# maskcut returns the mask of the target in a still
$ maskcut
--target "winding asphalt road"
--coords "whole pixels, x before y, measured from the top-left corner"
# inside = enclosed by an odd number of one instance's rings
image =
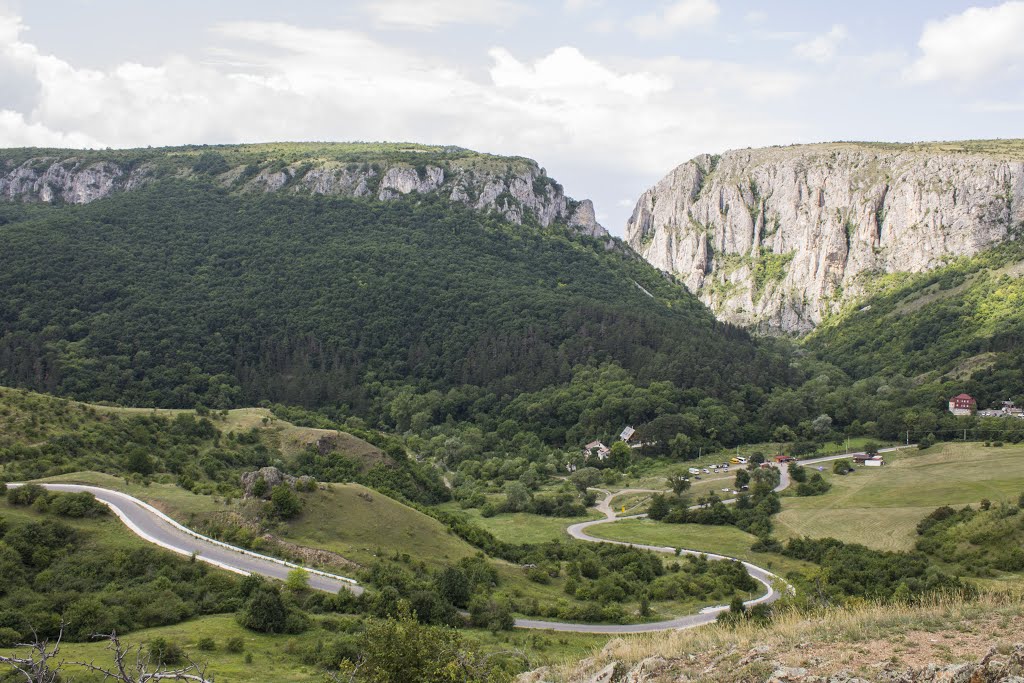
[[[88,485],[44,483],[45,489],[63,492],[89,492],[106,505],[137,535],[150,542],[182,555],[195,556],[197,560],[243,575],[256,574],[284,581],[290,572],[299,565],[262,555],[205,537],[179,524],[152,506],[132,496],[112,490]],[[360,595],[364,590],[352,579],[304,567],[309,573],[309,586],[317,590],[334,593],[344,589]]]
[[[63,492],[89,492],[106,505],[138,536],[164,548],[239,574],[257,574],[283,581],[299,565],[255,553],[211,539],[185,527],[150,505],[125,493],[99,487],[75,484],[43,483],[45,489]],[[691,628],[713,622],[728,606],[719,605],[705,608],[698,613],[658,622],[627,625],[584,624],[525,619],[516,619],[516,628],[607,634],[627,634]],[[676,554],[677,548],[606,540],[590,536],[585,532],[588,528],[621,520],[646,518],[645,514],[616,517],[610,506],[612,497],[625,494],[658,491],[646,489],[629,489],[613,493],[602,490],[607,495],[597,507],[607,518],[571,525],[566,531],[573,537],[582,541],[630,546],[655,552]],[[792,587],[775,574],[748,562],[742,562],[750,575],[765,588],[763,595],[743,603],[748,606],[774,602],[783,595],[775,586],[782,586],[791,591]],[[343,589],[360,595],[364,590],[354,579],[303,567],[309,574],[310,587],[322,591],[335,593]],[[682,548],[680,554],[703,555],[713,560],[742,561],[732,557]],[[810,465],[853,456],[839,455],[802,461],[801,465]],[[777,491],[785,490],[790,484],[787,468],[780,468],[781,476]],[[900,448],[887,448],[883,452],[895,451]]]

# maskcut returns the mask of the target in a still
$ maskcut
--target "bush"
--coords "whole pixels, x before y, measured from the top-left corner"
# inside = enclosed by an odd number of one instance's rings
[[[751,551],[756,552],[766,552],[781,553],[783,549],[781,542],[775,539],[768,537],[763,537],[754,542],[751,547]]]
[[[309,572],[301,568],[296,568],[289,572],[285,584],[290,591],[297,592],[302,592],[309,589]]]
[[[185,655],[183,649],[176,643],[159,637],[149,642],[148,650],[151,660],[158,665],[162,666],[179,664],[185,660]]]
[[[210,652],[216,650],[216,644],[214,639],[210,637],[203,637],[198,640],[197,644],[197,648],[201,651]]]
[[[850,461],[846,459],[841,459],[834,462],[833,467],[833,473],[840,475],[845,475],[854,471],[854,469]]]
[[[27,484],[19,487],[9,488],[6,494],[8,502],[12,505],[26,506],[31,505],[39,498],[48,496],[47,492],[42,486],[35,484]]]
[[[0,647],[13,647],[21,642],[21,635],[17,630],[7,627],[0,627]]]
[[[283,484],[275,487],[271,494],[271,500],[272,514],[279,519],[291,519],[299,515],[302,509],[302,501],[294,491],[287,485]]]
[[[277,589],[267,584],[262,584],[253,592],[238,615],[238,621],[244,627],[251,630],[264,633],[284,633],[287,629],[287,610]]]
[[[93,517],[105,514],[107,510],[106,506],[100,502],[90,492],[82,492],[78,493],[63,493],[53,495],[50,501],[50,509],[57,514],[68,517],[77,518]]]
[[[225,650],[230,653],[238,654],[243,652],[245,648],[243,637],[236,636],[228,639],[225,644]]]
[[[815,472],[809,477],[807,481],[798,485],[796,491],[796,496],[812,496],[821,495],[827,492],[832,487],[829,483],[825,481],[820,473]]]

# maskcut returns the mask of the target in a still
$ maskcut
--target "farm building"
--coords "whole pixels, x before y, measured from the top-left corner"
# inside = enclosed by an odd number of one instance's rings
[[[608,447],[600,441],[593,441],[584,446],[583,454],[584,460],[589,460],[589,457],[596,456],[599,461],[602,461],[609,457],[611,452],[609,447]]]
[[[952,414],[959,416],[968,416],[973,414],[976,410],[976,400],[967,394],[963,393],[954,397],[949,400],[948,409]]]

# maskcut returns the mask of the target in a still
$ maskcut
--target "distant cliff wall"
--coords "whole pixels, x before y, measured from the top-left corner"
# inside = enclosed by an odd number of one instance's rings
[[[719,156],[702,155],[678,167],[640,198],[625,231],[628,243],[653,265],[676,275],[722,319],[767,332],[803,333],[813,328],[824,317],[869,289],[873,277],[895,272],[918,272],[933,268],[958,256],[975,254],[1019,231],[1024,221],[1024,154],[999,152],[1020,148],[1010,141],[1004,146],[994,143],[995,152],[951,151],[942,145],[828,144],[732,151]]]
[[[114,152],[109,159],[97,159],[97,153],[54,152],[39,150],[39,155],[17,161],[0,159],[0,198],[14,201],[88,203],[117,192],[130,191],[165,176],[187,177],[206,176],[236,192],[286,192],[374,198],[385,201],[415,192],[436,195],[481,211],[495,211],[514,223],[522,223],[531,217],[544,227],[559,221],[593,236],[608,236],[604,228],[597,223],[591,200],[575,201],[534,162],[519,158],[507,159],[482,155],[446,160],[428,159],[415,165],[384,159],[359,163],[311,158],[291,163],[276,161],[232,165],[224,161],[207,163],[208,169],[195,157],[172,152],[161,155],[142,155],[142,163],[117,161],[125,154]]]

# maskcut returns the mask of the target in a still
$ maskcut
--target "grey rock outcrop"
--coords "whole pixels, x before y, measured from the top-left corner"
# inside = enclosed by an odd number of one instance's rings
[[[514,223],[537,221],[543,228],[560,221],[584,234],[607,238],[608,233],[597,221],[591,201],[575,201],[534,162],[527,159],[471,156],[413,166],[403,162],[349,163],[316,159],[288,164],[267,162],[260,166],[238,165],[217,174],[213,179],[232,191],[299,193],[354,197],[372,197],[385,202],[413,193],[434,194],[481,211],[495,211]],[[85,204],[118,192],[133,190],[169,173],[182,178],[197,176],[188,156],[162,158],[162,165],[121,163],[111,160],[96,161],[96,153],[70,153],[66,156],[39,156],[16,163],[0,161],[0,198],[31,202]]]
[[[973,255],[1015,234],[1024,224],[1024,155],[946,151],[944,147],[838,143],[726,152],[720,156],[702,155],[676,168],[640,198],[626,228],[626,241],[654,266],[676,276],[723,320],[768,332],[799,333],[809,331],[845,303],[869,291],[873,278],[889,273],[926,271],[962,255]]]
[[[264,467],[258,470],[243,473],[239,479],[246,498],[259,497],[268,498],[275,487],[283,484],[302,490],[310,490],[315,488],[316,484],[315,480],[309,476],[296,477],[283,473],[277,467]],[[257,483],[260,479],[265,483],[262,492],[257,494],[256,489]]]
[[[11,169],[0,172],[0,197],[7,199],[27,199],[50,203],[61,201],[74,204],[84,204],[107,196],[116,191],[129,190],[141,186],[149,170],[142,168],[129,171],[112,162],[102,161],[89,163],[75,158],[61,160],[41,158],[31,160]]]

